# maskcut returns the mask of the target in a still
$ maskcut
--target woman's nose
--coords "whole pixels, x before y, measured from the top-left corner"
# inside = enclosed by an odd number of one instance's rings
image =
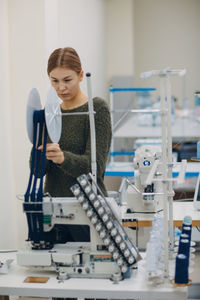
[[[65,90],[66,86],[65,84],[61,82],[61,83],[58,84],[58,88],[60,91]]]

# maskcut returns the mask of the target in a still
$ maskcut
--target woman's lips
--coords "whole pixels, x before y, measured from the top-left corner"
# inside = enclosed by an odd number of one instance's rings
[[[61,97],[65,97],[69,95],[67,94],[60,94]]]

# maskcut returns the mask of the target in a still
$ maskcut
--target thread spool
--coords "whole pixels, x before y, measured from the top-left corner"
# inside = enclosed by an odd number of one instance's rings
[[[190,231],[192,230],[192,219],[191,217],[186,215],[183,220],[182,227],[182,232],[190,235],[190,238],[191,236],[191,231],[189,234],[189,228],[191,228],[190,229]],[[189,227],[188,229],[185,227]]]
[[[189,236],[190,243],[190,247],[196,246],[194,245],[197,244],[193,241],[191,241],[192,235],[192,218],[189,216],[185,216],[183,221],[182,230],[182,234],[188,234]],[[192,251],[192,247],[190,250]]]
[[[175,274],[174,283],[180,285],[178,284],[184,285],[188,285],[190,281],[188,277],[188,264],[186,255],[182,254],[178,254],[176,257],[176,263]]]
[[[187,239],[180,239],[179,244],[178,250],[178,254],[182,254],[186,255],[188,263],[189,263],[189,259],[190,245],[190,241]]]
[[[173,285],[176,286],[187,286],[191,285],[191,280],[189,280],[188,275],[189,271],[189,267],[190,247],[191,242],[192,224],[192,218],[189,216],[185,216],[183,220],[182,227],[182,232],[179,239],[178,252],[177,257],[176,255],[175,275],[174,280],[172,280]]]
[[[180,239],[189,239],[189,235],[185,233],[183,233],[180,235]]]
[[[191,216],[187,215],[186,215],[183,220],[183,225],[192,225],[192,220]]]
[[[187,234],[189,236],[189,240],[191,240],[191,228],[192,230],[191,226],[183,226],[182,229],[182,234]]]

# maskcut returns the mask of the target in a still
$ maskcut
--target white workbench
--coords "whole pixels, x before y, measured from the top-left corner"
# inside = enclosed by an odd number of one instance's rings
[[[138,125],[138,115],[132,114],[124,121],[114,133],[113,136],[114,138],[118,137],[119,138],[150,138],[148,137],[156,138],[160,138],[161,136],[161,126],[142,126]],[[172,124],[172,138],[175,139],[181,140],[186,138],[191,140],[200,138],[200,123],[195,117],[189,116],[191,117],[175,117],[175,119],[173,123]]]
[[[195,209],[193,201],[188,202],[184,201],[183,202],[177,201],[173,201],[173,218],[174,222],[173,222],[175,227],[180,227],[182,226],[182,222],[185,216],[187,215],[191,216],[192,220],[192,225],[195,226],[200,226],[200,210]],[[137,213],[131,213],[129,214],[123,213],[123,226],[128,227],[132,227],[136,226],[141,227],[151,227],[152,225],[152,221],[154,216],[153,214]],[[125,220],[130,220],[133,219],[137,219],[137,222],[133,221],[127,221]]]
[[[172,284],[167,281],[163,284],[156,286],[146,280],[146,271],[144,267],[145,261],[143,260],[138,263],[138,270],[134,270],[135,274],[133,274],[131,278],[121,281],[117,284],[115,284],[111,281],[107,279],[70,279],[59,283],[56,278],[56,274],[52,272],[37,272],[17,266],[15,261],[11,264],[11,268],[9,273],[5,275],[0,274],[0,295],[8,295],[40,297],[67,297],[90,298],[133,299],[156,300],[160,299],[165,300],[182,300],[187,299],[187,287],[173,287]],[[50,278],[47,283],[24,283],[24,279],[28,276],[49,276]],[[0,254],[0,260],[7,258],[15,258],[15,254],[12,253],[8,254]]]

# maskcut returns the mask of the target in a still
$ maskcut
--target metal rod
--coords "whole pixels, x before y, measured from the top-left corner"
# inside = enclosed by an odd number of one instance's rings
[[[67,113],[62,113],[58,112],[54,115],[57,116],[67,116],[71,115],[69,116],[73,115],[71,116],[76,115],[89,115],[89,112],[81,112]],[[96,112],[94,111],[91,113],[96,114]]]
[[[167,103],[168,110],[167,115],[167,123],[168,127],[167,134],[167,140],[168,152],[167,150],[168,158],[168,165],[169,163],[168,176],[170,178],[172,178],[172,170],[173,166],[172,157],[172,143],[171,124],[172,121],[171,116],[171,100],[172,102],[171,95],[171,85],[169,75],[169,73],[166,77],[166,83]],[[174,248],[174,235],[173,216],[173,196],[168,196],[169,212],[169,247],[172,252]],[[169,181],[168,184],[169,192],[172,193],[173,189],[172,181]]]
[[[93,107],[92,91],[91,84],[91,75],[90,73],[86,73],[87,81],[88,103],[89,111],[90,130],[91,154],[91,166],[93,178],[95,183],[97,182],[97,171],[96,154],[96,139],[95,124],[93,110],[94,112]],[[96,188],[94,184],[93,183],[93,187],[96,192]]]
[[[114,135],[113,137],[114,129],[114,115],[113,110],[114,104],[113,97],[114,97],[113,93],[110,92],[110,106],[111,120],[112,136],[111,141],[110,152],[113,153],[114,151]],[[114,161],[114,156],[111,156],[110,160],[112,164]]]
[[[167,161],[166,150],[167,152],[166,145],[166,114],[164,113],[165,103],[165,98],[164,81],[164,77],[160,77],[160,82],[161,106],[161,117],[162,137],[162,166],[163,180],[164,180],[162,185],[164,194],[163,197],[163,210],[164,216],[163,220],[164,226],[164,276],[168,278],[169,274],[169,270],[168,249],[168,207],[167,186]]]
[[[119,125],[129,113],[147,113],[160,112],[160,110],[158,109],[145,110],[139,109],[123,110],[117,109],[119,110],[112,110],[111,112],[111,116],[112,116],[114,112],[125,112],[125,114],[117,121],[115,125],[114,124],[112,125],[113,131],[112,129],[113,133],[114,133]],[[113,151],[115,150],[111,151],[111,152],[115,152]]]
[[[162,76],[173,75],[177,75],[181,76],[185,75],[186,71],[186,69],[173,69],[175,70],[168,68],[166,68],[162,70],[153,70],[145,72],[141,74],[141,78],[148,78],[156,75],[158,76],[160,76],[164,77]]]
[[[116,123],[113,127],[113,130],[111,131],[115,132],[116,129],[119,125],[125,118],[129,113],[129,111],[126,112],[126,113],[122,115],[122,116]],[[113,150],[112,152],[114,152]]]
[[[162,110],[158,109],[134,109],[128,110],[118,109],[114,109],[116,110],[112,110],[111,113],[118,112],[134,113],[148,113],[159,112]]]

